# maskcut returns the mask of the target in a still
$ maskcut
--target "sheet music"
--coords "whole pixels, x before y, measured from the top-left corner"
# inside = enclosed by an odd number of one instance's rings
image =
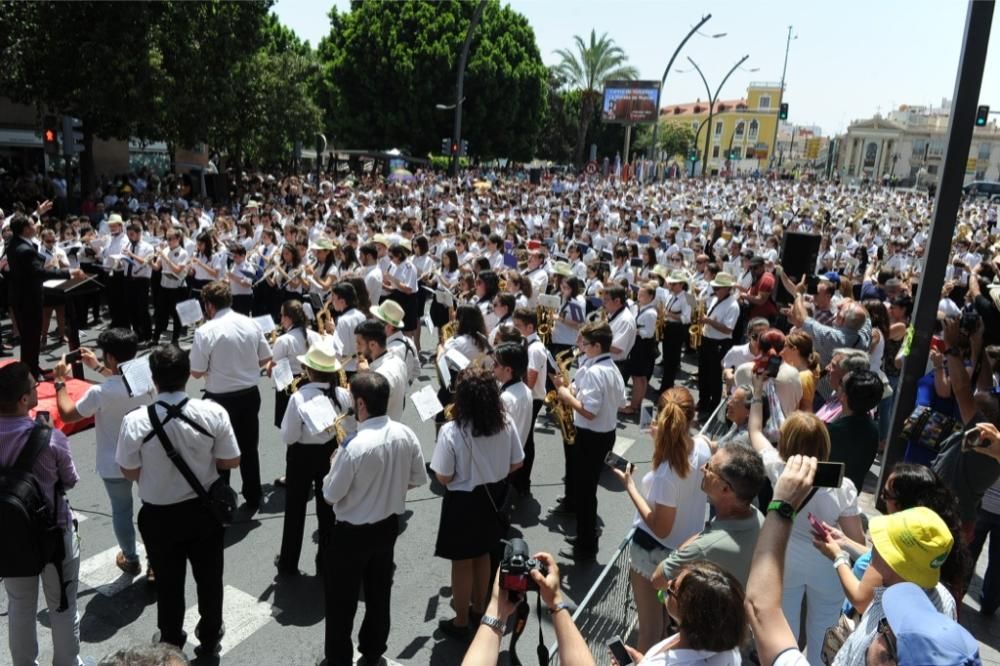
[[[417,411],[422,422],[425,422],[444,410],[433,388],[429,385],[425,385],[424,387],[410,395],[410,399]]]
[[[470,363],[470,359],[456,349],[452,348],[445,353],[444,358],[451,361],[460,370],[464,370]]]
[[[177,303],[176,310],[183,326],[190,326],[200,321],[204,318],[200,302],[196,299],[191,299]]]
[[[315,316],[314,311],[310,303],[304,301],[302,304],[304,312],[308,320],[311,321],[315,320]]]
[[[271,376],[278,391],[284,390],[294,382],[294,375],[291,370],[290,363],[287,358],[282,358],[273,365],[271,371]]]
[[[264,335],[267,335],[275,330],[276,326],[274,321],[270,315],[265,314],[257,317],[252,318],[252,320],[258,327]]]
[[[451,383],[451,373],[447,361],[447,355],[440,355],[436,362],[442,381],[442,387],[448,387]]]
[[[300,410],[307,432],[311,435],[315,435],[330,428],[335,422],[337,414],[331,401],[326,395],[320,394],[306,401],[300,405]]]
[[[428,314],[423,317],[423,321],[425,324],[430,334],[433,336],[436,334],[436,329],[431,318],[429,314]]]
[[[149,355],[121,363],[120,368],[123,378],[132,397],[153,393],[155,388],[149,364]]]
[[[438,289],[435,293],[435,300],[442,305],[449,308],[454,307],[454,298],[450,291],[443,289]]]
[[[69,279],[53,279],[51,280],[47,280],[43,282],[43,288],[47,288],[51,289],[58,288],[65,284]]]
[[[537,300],[538,306],[551,310],[558,311],[561,305],[559,295],[539,294]]]

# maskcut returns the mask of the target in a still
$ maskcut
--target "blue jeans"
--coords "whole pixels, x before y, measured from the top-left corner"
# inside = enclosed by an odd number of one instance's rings
[[[133,482],[127,479],[122,478],[118,479],[103,479],[111,504],[113,530],[115,534],[117,542],[127,561],[134,562],[139,560],[136,548],[136,534],[133,519],[133,496],[132,492]]]
[[[990,540],[987,568],[983,578],[980,602],[982,612],[989,614],[995,612],[1000,605],[1000,574],[997,570],[1000,565],[1000,514],[993,513],[980,508],[976,519],[974,538],[970,545],[970,552],[974,564],[978,560],[988,535]]]

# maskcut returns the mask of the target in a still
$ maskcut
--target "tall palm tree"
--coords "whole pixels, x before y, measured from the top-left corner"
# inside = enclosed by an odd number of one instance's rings
[[[634,80],[638,75],[636,68],[627,64],[628,59],[623,50],[605,32],[600,38],[596,38],[596,32],[592,29],[588,45],[579,35],[574,35],[575,50],[559,49],[554,52],[561,57],[561,61],[555,69],[565,82],[568,88],[581,90],[583,94],[575,154],[575,162],[578,167],[582,165],[586,138],[595,108],[601,97],[603,86],[606,80]]]

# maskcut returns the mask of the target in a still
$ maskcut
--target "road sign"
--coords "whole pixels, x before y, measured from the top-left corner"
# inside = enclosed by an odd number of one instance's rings
[[[589,161],[585,166],[585,173],[588,175],[595,175],[598,171],[598,166],[596,161]]]

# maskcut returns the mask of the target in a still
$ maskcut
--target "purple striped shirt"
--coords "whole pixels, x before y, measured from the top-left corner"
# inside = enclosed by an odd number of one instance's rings
[[[59,430],[53,428],[49,446],[38,457],[33,468],[33,472],[41,485],[47,505],[51,509],[55,502],[55,486],[59,480],[66,490],[74,487],[79,479],[70,451],[67,437]],[[0,417],[0,466],[5,467],[12,466],[28,441],[29,435],[34,426],[34,421],[25,415],[24,417]],[[60,499],[57,516],[58,524],[65,529],[71,522],[71,515],[68,500]]]

